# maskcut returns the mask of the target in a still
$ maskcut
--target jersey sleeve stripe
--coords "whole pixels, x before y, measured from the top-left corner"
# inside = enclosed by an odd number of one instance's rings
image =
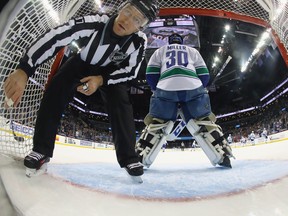
[[[209,72],[207,68],[205,67],[201,68],[196,68],[196,73],[199,75],[205,75],[209,74]]]
[[[157,74],[155,73],[160,73],[160,67],[152,66],[148,66],[146,70],[146,74],[155,74],[153,73]]]

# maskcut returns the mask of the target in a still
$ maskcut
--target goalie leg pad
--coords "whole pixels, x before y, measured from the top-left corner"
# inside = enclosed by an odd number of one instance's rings
[[[214,166],[218,164],[222,166],[231,167],[230,161],[229,157],[233,157],[232,150],[225,138],[224,138],[221,127],[209,119],[211,118],[206,118],[202,120],[195,120],[191,119],[187,124],[187,129],[194,137],[197,142],[201,147],[211,162]]]
[[[137,143],[136,144],[136,152],[140,158],[140,160],[144,166],[149,167],[150,167],[152,163],[153,163],[166,140],[167,135],[172,131],[174,125],[173,121],[164,122],[164,121],[159,119],[153,118],[153,122],[147,126],[146,127],[143,131]]]

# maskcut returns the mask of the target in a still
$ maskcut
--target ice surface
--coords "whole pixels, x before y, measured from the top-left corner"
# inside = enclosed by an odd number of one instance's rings
[[[104,151],[56,145],[54,157],[49,165],[47,174],[34,178],[27,178],[22,163],[13,161],[0,160],[0,172],[3,183],[13,203],[23,215],[35,216],[39,215],[68,216],[113,216],[128,216],[132,215],[143,216],[201,215],[210,216],[288,216],[287,194],[288,190],[288,141],[264,145],[232,149],[237,160],[232,160],[233,169],[225,169],[218,167],[213,167],[202,151],[171,151],[161,152],[152,166],[144,172],[144,184],[133,184],[117,163],[114,151]],[[0,215],[4,214],[6,210],[1,208]]]

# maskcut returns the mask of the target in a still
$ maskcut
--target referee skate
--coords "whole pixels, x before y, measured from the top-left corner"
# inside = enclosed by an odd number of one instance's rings
[[[41,175],[47,172],[47,165],[50,160],[50,158],[46,156],[36,152],[32,151],[31,153],[24,158],[24,165],[26,168],[26,176],[28,177],[32,177]]]

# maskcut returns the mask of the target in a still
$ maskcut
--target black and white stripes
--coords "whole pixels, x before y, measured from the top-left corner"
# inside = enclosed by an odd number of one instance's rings
[[[48,31],[36,40],[28,49],[24,57],[22,58],[18,67],[24,70],[29,76],[33,75],[37,67],[54,56],[63,47],[69,45],[72,41],[76,41],[80,39],[87,38],[87,44],[81,49],[80,53],[81,59],[87,63],[87,64],[95,66],[94,68],[102,68],[105,73],[103,75],[104,79],[107,84],[115,84],[127,81],[136,78],[142,62],[144,58],[144,54],[146,47],[146,36],[144,33],[140,32],[124,37],[118,37],[112,34],[113,23],[116,16],[110,18],[105,15],[91,15],[81,18],[73,19],[62,25]],[[93,75],[93,70],[89,73]],[[115,57],[110,55],[119,55]]]

